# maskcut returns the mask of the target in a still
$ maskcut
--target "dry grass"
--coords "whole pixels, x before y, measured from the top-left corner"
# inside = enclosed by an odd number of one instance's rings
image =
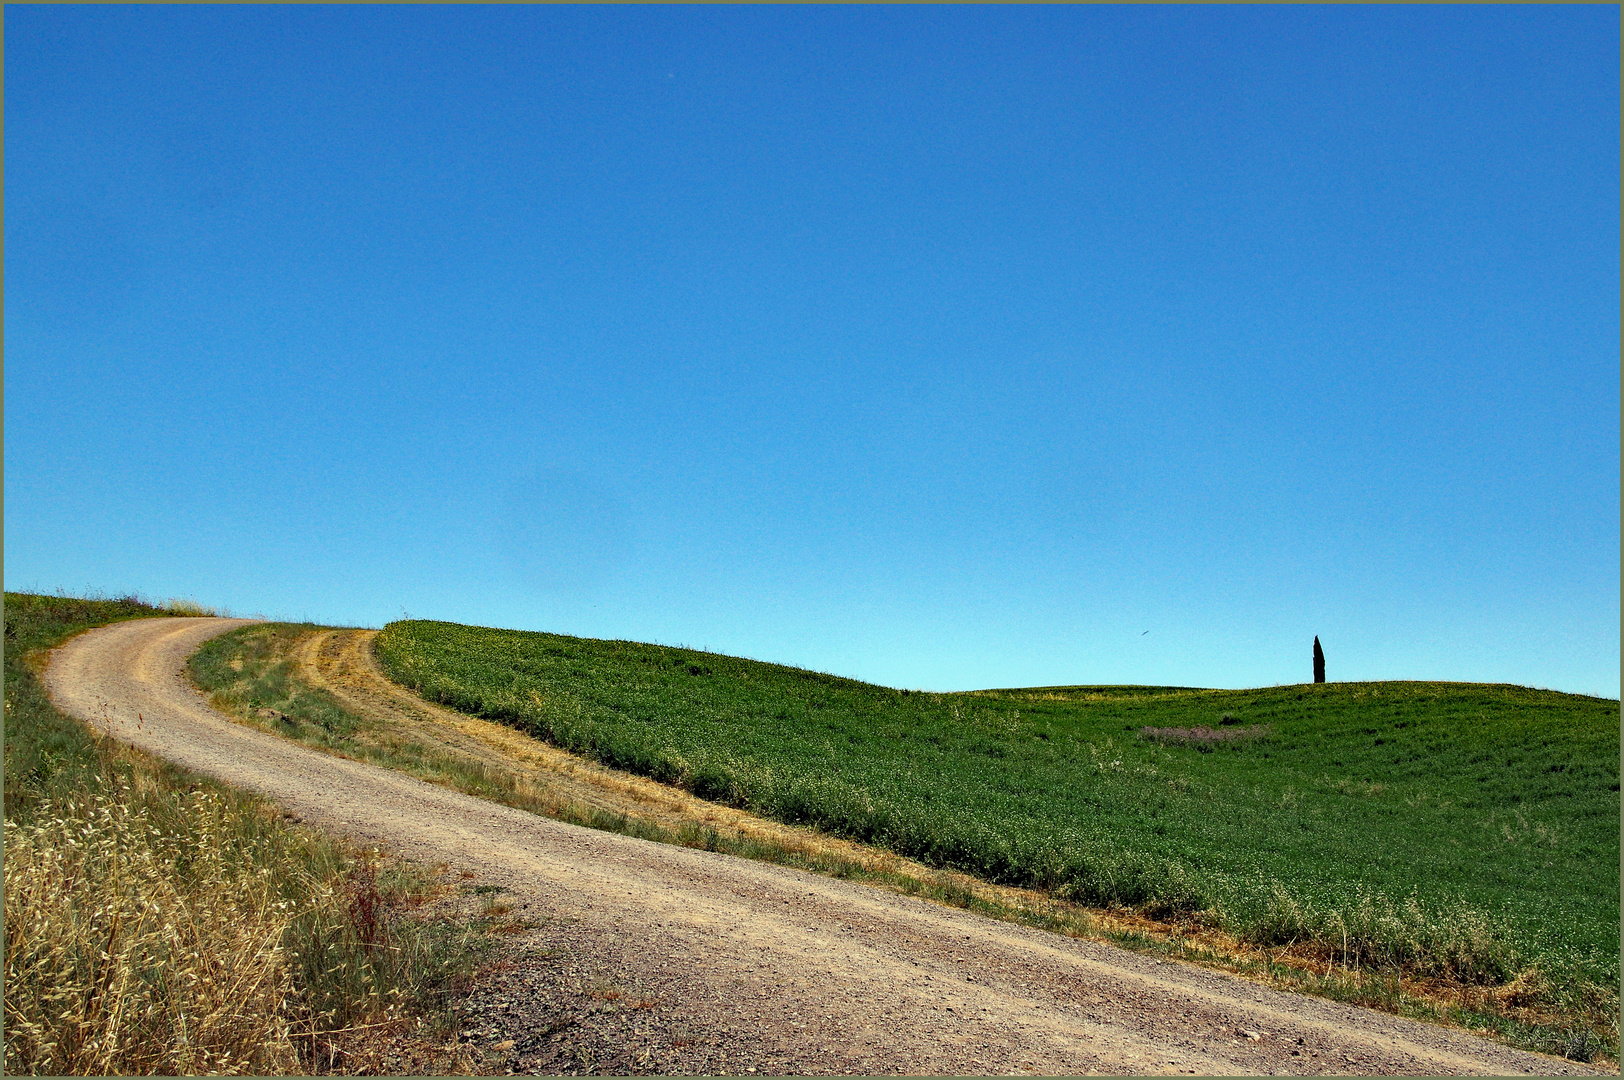
[[[415,915],[414,910],[441,889],[431,874],[408,864],[386,863],[375,852],[351,854],[323,837],[282,824],[258,801],[208,790],[169,791],[150,774],[133,770],[97,794],[77,792],[40,802],[28,822],[5,822],[5,1073],[42,1075],[320,1074],[347,1071],[344,1046],[354,1032],[397,1028],[411,1017],[431,1013],[466,980],[487,938],[474,923]]]
[[[34,824],[5,823],[5,1071],[9,1074],[280,1074],[299,1068],[283,1003],[294,989],[282,939],[297,914],[278,891],[269,868],[246,865],[232,853],[233,810],[209,792],[184,797],[196,828],[164,832],[135,811],[127,782],[120,791],[40,806]]]
[[[222,613],[216,608],[202,604],[195,600],[187,598],[171,598],[162,605],[163,609],[170,614],[178,616],[207,617],[219,617]]]

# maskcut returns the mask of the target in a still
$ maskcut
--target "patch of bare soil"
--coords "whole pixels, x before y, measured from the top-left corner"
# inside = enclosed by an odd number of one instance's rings
[[[198,644],[241,620],[174,619],[127,622],[83,634],[57,651],[44,678],[59,707],[121,739],[193,769],[262,793],[310,823],[428,864],[447,862],[509,909],[514,952],[467,1001],[468,1024],[436,1051],[479,1071],[654,1073],[822,1073],[1594,1074],[1593,1068],[1505,1047],[1465,1033],[1272,989],[1231,976],[992,920],[918,899],[781,867],[569,825],[298,745],[224,719],[184,679],[185,660]],[[403,1056],[386,1067],[416,1071]],[[417,1062],[433,1063],[420,1041]]]

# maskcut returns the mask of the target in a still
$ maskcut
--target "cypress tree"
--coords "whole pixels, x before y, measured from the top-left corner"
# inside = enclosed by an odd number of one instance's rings
[[[1319,640],[1316,634],[1313,645],[1313,670],[1315,683],[1325,683],[1325,659]]]

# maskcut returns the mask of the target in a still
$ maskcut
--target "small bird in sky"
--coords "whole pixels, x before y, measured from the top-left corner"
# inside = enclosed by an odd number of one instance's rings
[[[1143,632],[1141,636],[1145,636],[1149,631],[1147,630]]]

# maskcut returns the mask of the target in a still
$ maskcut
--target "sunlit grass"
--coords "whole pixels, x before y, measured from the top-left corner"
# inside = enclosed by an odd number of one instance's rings
[[[1237,691],[1136,687],[1063,687],[956,694],[910,693],[815,673],[689,650],[408,621],[386,627],[376,645],[390,675],[435,701],[519,728],[609,765],[642,773],[716,801],[874,844],[926,862],[1090,905],[1219,929],[1251,947],[1308,950],[1344,972],[1387,969],[1464,988],[1506,986],[1519,979],[1587,986],[1596,1045],[1615,1046],[1618,963],[1618,703],[1515,687],[1436,683],[1324,684]]]
[[[175,616],[204,617],[218,617],[221,613],[215,608],[201,604],[195,600],[187,598],[170,598],[163,606],[166,613]]]

